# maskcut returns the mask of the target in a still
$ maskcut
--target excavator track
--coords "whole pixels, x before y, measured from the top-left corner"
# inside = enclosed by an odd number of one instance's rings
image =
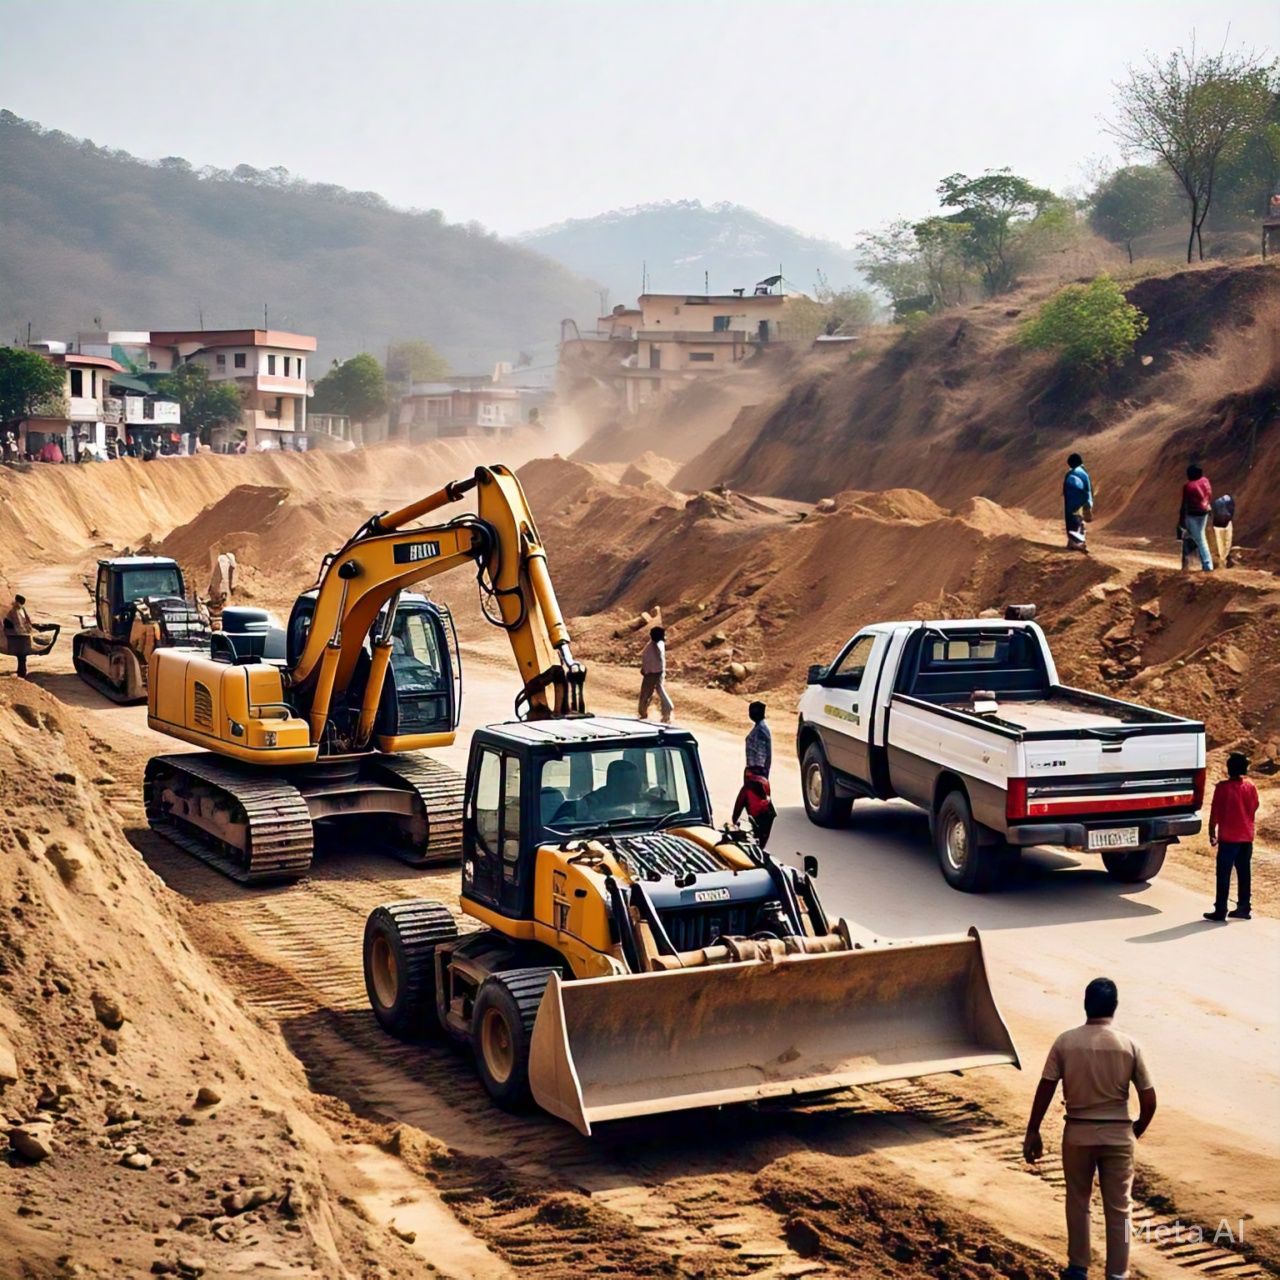
[[[465,779],[461,773],[437,761],[422,757],[384,756],[376,759],[370,768],[394,779],[394,783],[416,791],[424,806],[428,822],[428,835],[426,844],[412,850],[390,846],[385,851],[411,867],[461,862],[463,811]]]
[[[180,847],[237,882],[247,884],[295,881],[306,874],[311,864],[313,848],[313,824],[306,802],[297,788],[287,781],[262,777],[260,772],[239,768],[206,752],[153,758],[148,762],[144,783],[144,802],[150,826]],[[201,809],[217,808],[233,816],[223,836],[173,810],[163,793],[176,784],[192,802],[201,801]]]

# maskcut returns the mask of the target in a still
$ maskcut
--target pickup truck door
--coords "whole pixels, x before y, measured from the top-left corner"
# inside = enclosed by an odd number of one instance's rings
[[[866,632],[856,636],[820,682],[821,702],[814,717],[821,726],[823,740],[829,763],[839,771],[867,782],[871,779],[868,735],[872,716],[872,702],[876,674],[890,639],[884,633]]]

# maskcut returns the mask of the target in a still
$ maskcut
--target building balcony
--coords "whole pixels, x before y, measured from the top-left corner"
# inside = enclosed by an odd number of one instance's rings
[[[181,409],[179,404],[175,402],[155,400],[139,396],[125,396],[123,400],[122,418],[117,417],[115,421],[122,421],[129,425],[179,425],[181,421]]]
[[[662,342],[733,344],[742,344],[755,339],[755,332],[740,329],[730,330],[684,330],[656,328],[639,330],[636,336],[639,341]]]

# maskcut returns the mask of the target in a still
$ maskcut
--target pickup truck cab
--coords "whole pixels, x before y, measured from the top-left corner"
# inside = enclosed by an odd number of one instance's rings
[[[971,892],[990,889],[1017,849],[1044,844],[1099,854],[1110,875],[1123,882],[1148,881],[1160,871],[1169,844],[1200,830],[1206,756],[1203,723],[1063,685],[1032,606],[1013,606],[1004,619],[887,622],[865,627],[848,641],[830,664],[812,667],[799,709],[797,743],[806,813],[818,826],[843,826],[856,798],[905,799],[927,810],[942,873],[954,888]]]

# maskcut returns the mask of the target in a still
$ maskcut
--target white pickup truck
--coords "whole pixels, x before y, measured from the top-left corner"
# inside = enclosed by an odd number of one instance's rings
[[[799,710],[797,743],[806,813],[819,826],[839,826],[848,821],[855,798],[903,798],[927,810],[942,872],[952,887],[971,892],[988,890],[1020,847],[1046,844],[1099,854],[1112,877],[1125,882],[1149,881],[1161,869],[1168,844],[1200,831],[1205,772],[1205,731],[1202,723],[1060,684],[1051,652],[1031,606],[1014,606],[1000,619],[878,623],[856,633],[828,666],[812,666]]]

